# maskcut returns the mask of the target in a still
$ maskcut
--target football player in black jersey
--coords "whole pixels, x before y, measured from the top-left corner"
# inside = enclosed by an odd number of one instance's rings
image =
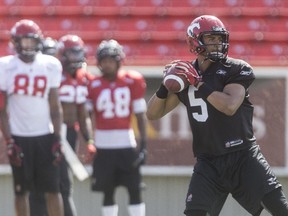
[[[177,60],[166,66],[165,73],[172,64],[179,69],[178,73],[186,76],[191,85],[179,93],[169,93],[162,83],[160,87],[148,102],[147,118],[151,120],[159,119],[176,107],[181,101],[186,107],[193,136],[193,152],[197,160],[187,193],[185,215],[190,216],[214,216],[219,215],[229,192],[236,201],[252,215],[259,216],[264,208],[274,216],[288,216],[288,204],[281,185],[272,171],[268,163],[262,154],[254,136],[252,126],[253,106],[249,100],[248,90],[255,78],[252,67],[245,61],[228,57],[229,34],[222,22],[216,16],[202,15],[193,20],[187,30],[187,41],[190,51],[198,56],[191,62]]]

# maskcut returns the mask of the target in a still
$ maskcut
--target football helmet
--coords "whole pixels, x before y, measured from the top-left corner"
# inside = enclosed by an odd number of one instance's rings
[[[99,45],[96,51],[96,57],[98,62],[102,60],[103,58],[107,57],[111,57],[115,59],[115,60],[119,62],[125,58],[125,54],[123,50],[123,48],[116,40],[112,39],[108,40],[103,40]]]
[[[50,37],[45,37],[47,38],[43,39],[42,44],[42,53],[45,54],[55,56],[57,52],[57,40],[54,39]]]
[[[42,43],[43,35],[41,30],[39,27],[34,21],[26,19],[24,19],[15,23],[10,32],[11,40],[11,41],[14,46],[15,50],[18,54],[21,59],[25,62],[31,62],[34,60],[35,56],[40,49],[41,51],[42,45],[41,41]],[[29,42],[27,46],[23,46],[22,38],[29,38],[35,41],[36,42]]]
[[[86,59],[85,46],[83,41],[80,37],[76,35],[69,34],[61,37],[58,41],[57,56],[60,61],[61,61],[63,68],[63,70],[73,75],[75,74],[78,69],[83,67],[86,63]]]
[[[229,33],[226,29],[223,23],[217,17],[209,15],[204,15],[198,17],[193,20],[187,29],[187,41],[189,48],[192,53],[204,55],[206,59],[210,59],[212,61],[219,61],[226,58],[228,53],[229,43]],[[206,45],[203,41],[203,35],[219,35],[222,39],[221,44],[222,48],[221,51],[217,51],[209,52]],[[212,43],[208,45],[213,45]],[[214,45],[219,45],[218,43]]]

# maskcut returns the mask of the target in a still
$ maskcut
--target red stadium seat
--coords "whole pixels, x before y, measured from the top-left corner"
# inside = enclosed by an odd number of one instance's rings
[[[97,7],[104,7],[102,6],[111,7],[116,7],[127,6],[131,4],[131,0],[98,0],[97,2],[96,0]]]
[[[40,7],[47,6],[53,6],[58,4],[58,0],[15,0],[13,1],[2,1],[2,4],[9,7],[14,6],[26,6],[26,10],[27,9],[31,6],[42,6]]]
[[[6,44],[9,39],[9,31],[16,21],[25,18],[34,20],[41,28],[45,36],[50,36],[58,39],[65,34],[76,34],[82,37],[87,46],[88,54],[93,59],[95,49],[101,40],[113,38],[123,43],[130,63],[155,64],[165,62],[169,59],[180,58],[192,58],[185,41],[187,28],[193,19],[200,14],[211,14],[219,17],[230,32],[230,48],[229,55],[246,59],[250,61],[265,64],[278,64],[278,60],[288,56],[287,40],[288,36],[288,0],[252,0],[248,1],[236,0],[220,0],[216,1],[206,0],[93,0],[26,0],[24,6],[24,0],[15,0],[13,1],[5,1],[0,7],[0,36],[2,53],[8,53]]]
[[[13,54],[14,54],[14,52],[13,47],[9,43],[8,41],[4,41],[0,40],[0,56],[8,55]]]

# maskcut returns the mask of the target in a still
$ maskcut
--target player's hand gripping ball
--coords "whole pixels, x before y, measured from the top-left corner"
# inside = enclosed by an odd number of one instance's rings
[[[201,78],[197,71],[192,64],[188,61],[175,60],[166,66],[164,72],[164,78],[163,83],[167,89],[171,92],[175,93],[181,91],[190,85],[192,85],[197,86]]]
[[[170,92],[175,93],[179,92],[186,88],[190,84],[185,76],[179,73],[181,69],[177,68],[176,65],[177,64],[172,64],[164,73],[164,78],[163,83],[164,85]]]

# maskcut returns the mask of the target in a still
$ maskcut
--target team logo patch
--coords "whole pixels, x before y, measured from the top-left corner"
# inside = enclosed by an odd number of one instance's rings
[[[187,30],[187,34],[192,37],[195,35],[194,32],[194,28],[199,29],[200,29],[200,23],[198,22],[196,23],[194,23],[189,26]]]

